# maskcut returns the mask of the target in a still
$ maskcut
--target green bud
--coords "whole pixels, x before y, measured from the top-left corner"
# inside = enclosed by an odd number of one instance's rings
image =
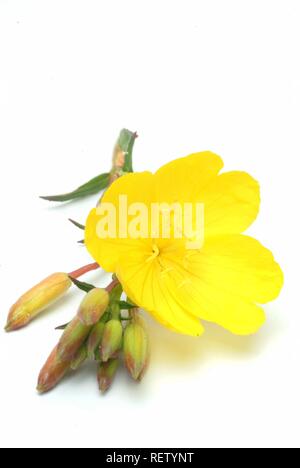
[[[87,343],[87,352],[90,359],[95,359],[95,351],[99,348],[102,338],[105,324],[101,321],[93,327],[89,336]]]
[[[132,322],[126,328],[124,334],[124,343],[123,348],[125,365],[132,377],[136,380],[141,380],[146,370],[149,360],[150,353],[148,336],[145,324],[139,316],[135,315]]]
[[[105,392],[109,389],[111,385],[116,374],[117,370],[119,366],[119,359],[111,359],[107,361],[107,362],[99,364],[97,377],[100,391],[104,393]]]
[[[117,352],[121,348],[123,331],[122,325],[120,321],[116,319],[112,319],[106,323],[104,328],[101,346],[101,358],[104,363]]]
[[[79,306],[78,316],[83,324],[89,326],[96,324],[100,319],[105,312],[108,306],[109,302],[109,294],[105,289],[95,288],[88,292],[81,303],[80,308]]]
[[[88,356],[87,352],[87,348],[86,344],[85,344],[81,346],[75,355],[71,362],[70,367],[73,371],[76,371],[86,360]]]
[[[86,340],[90,332],[91,328],[90,326],[83,325],[80,319],[76,316],[69,324],[65,330],[59,342],[58,347],[58,354],[59,358],[63,361],[71,361],[75,356],[77,352]]]

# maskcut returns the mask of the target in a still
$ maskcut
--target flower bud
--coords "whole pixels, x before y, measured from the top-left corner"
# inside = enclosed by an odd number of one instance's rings
[[[93,327],[89,336],[87,343],[87,352],[90,359],[95,359],[95,351],[99,348],[102,338],[105,324],[101,321]]]
[[[135,316],[130,324],[126,328],[124,334],[124,343],[123,348],[125,365],[132,377],[136,380],[141,380],[146,370],[149,360],[150,353],[148,336],[145,324],[140,316]]]
[[[117,172],[117,173],[121,170],[122,170],[125,164],[125,158],[126,154],[122,149],[119,144],[116,144],[115,149],[114,147],[113,159],[112,172]]]
[[[114,353],[120,349],[122,344],[122,340],[123,330],[122,325],[120,321],[116,319],[112,319],[105,324],[103,334],[101,346],[101,358],[103,362],[109,361],[107,360],[114,355]]]
[[[58,354],[59,358],[63,361],[71,361],[75,356],[80,347],[84,344],[90,332],[91,327],[83,324],[77,315],[69,324],[65,330],[58,344]]]
[[[69,362],[62,362],[59,358],[57,352],[57,345],[50,355],[39,375],[37,389],[38,393],[43,393],[47,392],[56,386],[59,382],[65,375],[69,369]]]
[[[93,325],[97,323],[100,319],[106,310],[108,306],[109,302],[109,293],[105,289],[95,288],[86,294],[79,308],[78,316],[83,324],[88,325]]]
[[[110,388],[119,366],[119,359],[111,359],[106,362],[103,362],[99,364],[97,377],[100,391],[104,393],[106,391]]]
[[[10,309],[5,330],[10,331],[16,330],[25,326],[40,313],[66,293],[72,284],[72,282],[66,273],[55,273],[45,279],[22,296],[20,298]]]
[[[75,355],[71,362],[70,367],[73,371],[76,371],[86,360],[88,356],[87,353],[87,348],[86,344],[83,344],[79,349]]]

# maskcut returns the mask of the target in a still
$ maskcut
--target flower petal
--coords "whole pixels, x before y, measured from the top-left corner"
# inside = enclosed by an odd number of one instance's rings
[[[180,333],[195,336],[200,336],[204,330],[199,320],[178,303],[176,296],[176,289],[174,289],[174,285],[164,281],[160,265],[157,260],[149,261],[149,256],[143,254],[137,251],[132,251],[122,258],[118,266],[117,275],[122,285],[125,292],[134,303],[148,311],[155,319],[168,328]]]
[[[204,203],[205,219],[205,237],[207,238],[211,236],[227,234],[238,234],[244,232],[254,221],[258,215],[260,203],[260,194],[259,185],[248,173],[235,171],[222,174],[215,178],[209,186],[200,195],[200,201]]]
[[[97,228],[101,219],[103,219],[103,214],[100,213],[100,207],[104,207],[105,203],[111,204],[116,210],[116,214],[120,211],[125,212],[125,219],[128,224],[127,210],[120,207],[120,196],[125,195],[128,206],[137,202],[142,203],[147,207],[152,202],[155,196],[154,191],[153,175],[149,172],[144,172],[125,175],[115,181],[105,193],[98,208],[93,209],[90,213],[86,222],[85,241],[88,250],[94,259],[107,271],[111,272],[115,271],[118,261],[120,255],[125,252],[134,247],[144,250],[147,246],[151,245],[151,239],[134,239],[127,236],[123,238],[119,236],[120,217],[116,215],[116,235],[108,238],[100,238],[97,232]]]
[[[165,203],[184,202],[203,203],[205,215],[205,237],[223,234],[244,232],[253,222],[256,218],[259,210],[260,200],[259,184],[248,173],[236,171],[217,175],[224,165],[221,158],[215,154],[208,152],[197,153],[171,162],[164,166],[156,172],[155,177],[157,200]]]
[[[155,177],[157,195],[157,199],[162,202],[169,203],[178,202],[183,203],[197,200],[200,188],[205,188],[216,176],[223,166],[223,161],[219,156],[209,151],[197,153],[173,161],[163,166],[156,172]]]
[[[177,259],[174,255],[165,257],[164,261],[166,266],[173,267],[173,279],[177,282],[178,302],[186,307],[190,312],[205,320],[217,323],[235,334],[245,335],[255,333],[265,321],[264,311],[255,303],[265,303],[277,297],[283,285],[283,275],[279,266],[274,260],[273,255],[256,240],[246,236],[238,235],[230,235],[208,240],[201,251],[191,251],[187,253],[180,260],[180,252]]]
[[[201,253],[201,257],[196,255],[193,264],[193,272],[200,272],[204,275],[206,279],[210,279],[215,285],[220,284],[228,291],[232,293],[237,293],[247,299],[257,303],[264,304],[273,300],[278,296],[283,285],[283,274],[279,266],[275,261],[271,251],[266,248],[257,240],[248,236],[242,235],[229,235],[219,238],[211,239],[207,241]]]

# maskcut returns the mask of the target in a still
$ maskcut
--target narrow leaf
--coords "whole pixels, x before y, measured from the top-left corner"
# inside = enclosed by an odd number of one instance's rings
[[[129,310],[135,308],[136,306],[125,301],[119,301],[119,305],[122,310]]]
[[[41,196],[42,199],[49,201],[63,202],[81,198],[98,193],[108,187],[109,181],[109,174],[105,173],[98,176],[94,178],[85,184],[81,186],[72,192],[60,195],[50,196]]]
[[[62,325],[61,325],[55,328],[55,330],[62,330],[66,329],[70,322],[67,323]]]
[[[131,306],[132,304],[133,308],[136,308],[137,306],[127,295],[127,301]]]
[[[70,277],[70,278],[74,285],[75,285],[80,289],[86,292],[88,292],[95,288],[96,287],[88,283],[82,282],[72,277]]]
[[[82,230],[85,230],[85,226],[70,218],[69,217],[69,221],[75,226]]]

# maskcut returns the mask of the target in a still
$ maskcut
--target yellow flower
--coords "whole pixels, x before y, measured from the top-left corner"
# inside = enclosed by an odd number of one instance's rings
[[[187,335],[200,336],[204,330],[200,320],[216,323],[236,334],[245,335],[255,333],[265,321],[265,313],[260,305],[277,298],[283,284],[283,275],[271,252],[254,239],[242,234],[252,223],[258,214],[260,199],[258,183],[247,173],[234,171],[219,174],[223,166],[222,158],[210,152],[202,152],[176,160],[164,166],[154,174],[148,172],[128,174],[115,181],[105,194],[101,203],[111,203],[118,210],[120,202],[120,195],[127,195],[128,204],[140,202],[149,207],[153,203],[204,203],[204,244],[198,248],[188,248],[187,238],[176,238],[174,231],[170,239],[161,237],[153,239],[149,233],[148,238],[121,237],[118,230],[116,238],[99,238],[98,224],[101,217],[97,209],[92,210],[86,223],[85,243],[92,256],[105,270],[116,274],[126,293],[137,305],[152,314],[160,323],[173,330]],[[133,219],[132,214],[127,214],[127,218]]]

